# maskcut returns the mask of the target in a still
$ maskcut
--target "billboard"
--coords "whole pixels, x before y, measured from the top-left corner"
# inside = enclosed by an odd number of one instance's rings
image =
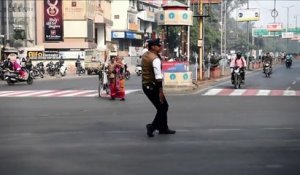
[[[62,7],[62,0],[51,0],[53,1],[48,0],[44,0],[44,41],[49,42],[56,41],[63,41],[63,26]]]
[[[292,32],[282,32],[282,38],[294,38],[294,33]]]
[[[165,11],[160,11],[156,13],[156,16],[158,25],[193,25],[193,15],[192,11],[186,10],[181,11],[177,10],[163,10]]]
[[[251,9],[241,9],[237,10],[237,20],[238,22],[251,21],[256,21],[260,20],[260,13],[259,9],[253,8]]]
[[[282,29],[282,24],[280,23],[272,23],[267,25],[267,30],[271,32],[281,31]]]

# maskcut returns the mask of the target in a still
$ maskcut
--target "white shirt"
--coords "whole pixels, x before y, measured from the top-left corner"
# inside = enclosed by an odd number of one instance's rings
[[[161,60],[159,58],[155,58],[152,63],[154,71],[155,77],[155,79],[163,79],[163,75],[161,69]]]
[[[148,51],[147,47],[146,49],[145,47],[142,51],[141,56]]]

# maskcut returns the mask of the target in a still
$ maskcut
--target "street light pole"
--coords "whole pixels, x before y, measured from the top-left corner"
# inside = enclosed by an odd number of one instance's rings
[[[287,8],[287,19],[286,32],[288,32],[289,24],[289,9],[295,6],[292,5],[291,6],[287,6],[282,8]],[[288,38],[285,40],[287,40],[286,45],[286,50],[288,53]]]
[[[249,52],[249,54],[247,56],[247,70],[251,69],[250,68],[250,63],[249,65],[250,58],[249,60],[250,54],[250,47],[249,38],[250,40],[249,34],[250,36],[249,31],[249,21],[247,21],[247,52]],[[247,0],[247,9],[249,9],[249,0]]]
[[[9,29],[10,31],[9,26],[9,15],[8,17],[9,13],[9,7],[8,0],[6,0],[6,41],[10,40],[10,34],[9,34],[10,32]]]

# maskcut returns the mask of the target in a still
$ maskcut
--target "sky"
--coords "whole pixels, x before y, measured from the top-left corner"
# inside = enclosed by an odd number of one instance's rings
[[[283,24],[283,28],[286,28],[287,24],[287,16],[289,16],[289,28],[295,28],[296,24],[296,20],[295,16],[299,16],[297,18],[297,27],[300,27],[300,0],[276,0],[276,9],[278,12],[278,17],[276,17],[276,23],[281,23]],[[259,8],[260,10],[260,21],[255,21],[255,26],[258,28],[266,28],[266,25],[274,22],[274,18],[271,16],[271,12],[274,8],[274,0],[249,0],[249,8]],[[289,10],[289,15],[287,15],[287,8],[285,7],[290,7]],[[292,7],[289,6],[294,6]]]

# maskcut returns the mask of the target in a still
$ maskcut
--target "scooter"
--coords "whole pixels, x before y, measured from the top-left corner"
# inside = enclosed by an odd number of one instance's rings
[[[286,68],[289,69],[291,68],[292,64],[292,60],[290,59],[286,59]]]
[[[21,82],[27,82],[28,85],[31,85],[33,82],[33,77],[32,72],[24,68],[21,69],[25,72],[25,76],[23,77],[21,77],[20,73],[13,71],[9,70],[5,70],[5,76],[4,74],[5,78],[3,79],[5,79],[8,85],[14,85],[14,83]]]
[[[65,76],[67,71],[67,68],[63,63],[60,68],[59,72],[61,76]]]
[[[140,76],[142,73],[142,69],[141,65],[136,65],[135,70],[135,74],[136,72],[137,76]]]
[[[269,63],[266,63],[264,66],[264,72],[266,77],[270,77],[272,70]]]

